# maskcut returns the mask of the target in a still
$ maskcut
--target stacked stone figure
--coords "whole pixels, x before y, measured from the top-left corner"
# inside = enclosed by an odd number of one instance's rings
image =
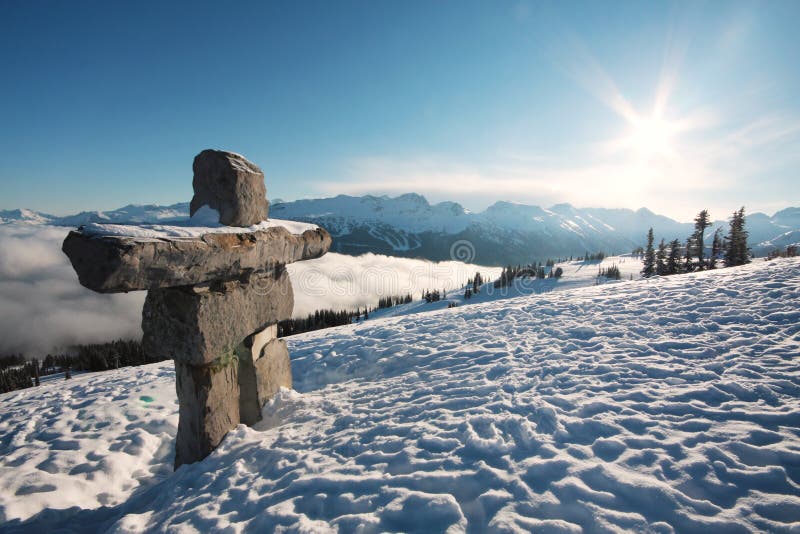
[[[176,387],[180,406],[175,467],[203,459],[220,443],[228,431],[240,423],[251,425],[260,420],[261,407],[283,386],[291,388],[291,367],[285,341],[277,339],[277,322],[292,316],[293,294],[285,264],[323,256],[331,244],[330,234],[318,227],[296,235],[281,226],[224,233],[208,233],[195,237],[129,237],[77,230],[69,233],[62,246],[83,285],[102,294],[147,289],[142,322],[144,350],[149,354],[167,356],[175,361]],[[206,149],[194,159],[194,196],[190,205],[190,215],[206,205],[219,213],[222,225],[248,227],[268,219],[268,204],[262,170],[238,154]]]

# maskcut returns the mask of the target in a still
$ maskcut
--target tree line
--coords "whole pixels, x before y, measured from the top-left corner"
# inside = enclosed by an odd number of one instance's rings
[[[621,272],[617,264],[613,264],[606,268],[602,268],[598,267],[598,272],[597,279],[604,277],[611,280],[621,280]]]
[[[435,289],[433,290],[425,290],[422,294],[422,298],[428,303],[437,302],[445,298],[446,298],[446,290],[442,289],[442,290]]]
[[[286,319],[278,323],[278,337],[283,337],[321,329],[350,324],[355,321],[365,320],[369,318],[369,314],[374,311],[412,302],[413,298],[412,294],[381,297],[376,307],[365,307],[362,311],[360,307],[354,310],[347,310],[321,309],[309,314],[305,317]]]
[[[779,257],[788,258],[797,257],[800,252],[797,245],[788,245],[784,250],[778,249],[772,251],[767,254],[767,259],[774,259]]]
[[[395,306],[412,302],[413,298],[411,293],[407,293],[409,294],[398,296],[392,296],[380,297],[378,303],[377,309],[383,309],[393,307]]]
[[[467,300],[471,299],[474,294],[478,294],[482,285],[484,284],[484,280],[480,272],[476,272],[475,276],[467,281],[465,288],[464,299]]]
[[[500,276],[493,284],[494,288],[500,288],[510,286],[516,278],[534,278],[538,279],[553,278],[560,278],[563,274],[563,269],[560,267],[553,269],[554,262],[549,259],[547,264],[535,262],[527,265],[507,266],[502,269]]]
[[[751,255],[747,244],[748,232],[745,228],[745,207],[741,208],[732,214],[727,235],[722,236],[722,230],[718,228],[713,236],[710,249],[710,254],[706,256],[705,232],[711,225],[710,213],[705,209],[700,211],[694,220],[694,230],[683,245],[678,238],[667,243],[663,238],[655,248],[653,229],[649,229],[647,236],[647,245],[642,252],[643,268],[641,272],[644,277],[672,275],[701,270],[715,269],[721,260],[727,268],[749,263]]]
[[[278,337],[283,337],[326,328],[344,325],[352,323],[355,318],[363,317],[367,319],[369,315],[369,311],[366,307],[363,312],[359,309],[357,310],[337,310],[329,309],[317,310],[303,318],[291,318],[278,322]]]
[[[142,347],[141,341],[133,340],[119,339],[111,342],[95,344],[82,344],[71,347],[68,352],[57,354],[48,354],[42,359],[37,358],[27,359],[21,354],[16,354],[0,356],[0,393],[39,385],[41,378],[50,375],[64,373],[66,379],[71,378],[72,373],[77,371],[88,372],[103,371],[122,367],[135,366],[162,361],[166,358],[147,355]]]

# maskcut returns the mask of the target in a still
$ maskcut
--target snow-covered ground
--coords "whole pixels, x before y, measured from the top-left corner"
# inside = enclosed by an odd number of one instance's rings
[[[144,531],[453,532],[579,532],[796,532],[800,525],[800,260],[782,259],[732,269],[542,293],[469,306],[367,322],[290,337],[295,391],[284,390],[264,408],[265,420],[254,429],[239,427],[205,460],[170,473],[176,411],[172,365],[165,363],[93,375],[0,396],[0,530],[46,532],[54,530],[132,532]]]
[[[450,280],[463,280],[474,277],[476,270],[469,271],[469,266],[455,262],[442,262],[434,265],[438,268],[448,268],[449,263],[460,269],[459,273],[449,277],[443,277],[445,281],[444,288],[436,287],[435,280],[429,285],[417,284],[427,290],[446,289],[446,297],[438,301],[429,303],[421,299],[419,294],[415,293],[413,302],[383,309],[376,310],[369,315],[369,320],[393,317],[447,308],[450,303],[458,306],[469,305],[522,296],[567,290],[598,285],[611,284],[627,280],[636,280],[641,278],[642,260],[628,255],[606,257],[600,261],[591,261],[575,260],[554,264],[553,269],[561,268],[563,272],[561,279],[552,278],[538,279],[531,277],[516,277],[509,286],[494,288],[492,281],[498,279],[502,269],[481,267],[477,270],[487,282],[468,299],[464,298],[466,286],[457,284],[453,290]],[[607,278],[599,275],[601,269],[605,270],[615,265],[620,271],[621,277],[620,281]],[[306,268],[303,264],[296,264],[300,270]]]

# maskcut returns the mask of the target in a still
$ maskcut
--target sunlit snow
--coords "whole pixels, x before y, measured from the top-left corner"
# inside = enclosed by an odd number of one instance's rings
[[[601,531],[706,532],[790,531],[800,520],[800,260],[776,260],[730,269],[544,293],[330,329],[289,338],[296,391],[285,390],[263,409],[264,419],[255,430],[239,426],[208,459],[170,473],[177,412],[171,362],[78,377],[0,396],[0,517],[6,518],[4,529],[45,532],[57,526],[71,530],[149,531],[292,530],[312,532],[444,531],[545,532]]]

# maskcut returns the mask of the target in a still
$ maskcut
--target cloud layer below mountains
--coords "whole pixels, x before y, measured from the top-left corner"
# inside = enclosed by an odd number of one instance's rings
[[[330,253],[318,259],[288,265],[295,295],[294,316],[303,316],[320,308],[352,309],[375,305],[380,297],[411,294],[414,299],[420,299],[423,290],[452,289],[461,286],[479,270],[486,279],[499,277],[500,268],[477,266],[454,261],[440,262],[386,256],[369,253],[357,257]]]
[[[109,295],[97,294],[80,286],[68,260],[60,249],[68,228],[22,224],[2,224],[0,228],[0,354],[22,352],[35,357],[79,343],[103,342],[119,338],[137,338],[141,336],[141,313],[145,292]],[[389,257],[370,254],[354,257],[331,253],[321,259],[290,265],[289,270],[294,285],[295,301],[294,316],[302,316],[322,308],[347,309],[375,305],[380,296],[412,293],[416,299],[424,289],[451,288],[463,284],[478,267],[455,262],[432,263],[428,261]],[[483,275],[496,276],[498,269],[480,267]]]
[[[144,300],[144,292],[114,295],[96,294],[80,286],[67,258],[59,249],[68,229],[60,227],[6,224],[0,226],[0,353],[19,352],[34,355],[41,355],[55,349],[78,343],[100,342],[118,338],[140,337],[141,308]]]

